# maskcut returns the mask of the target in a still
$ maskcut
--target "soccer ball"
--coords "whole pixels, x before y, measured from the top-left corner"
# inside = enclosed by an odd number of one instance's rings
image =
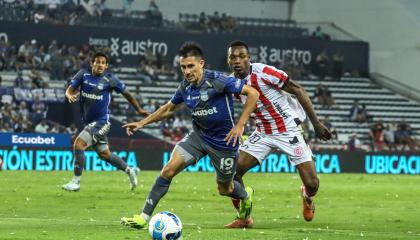
[[[153,240],[173,240],[182,239],[181,234],[182,236],[182,224],[180,219],[174,214],[170,212],[159,212],[150,219],[149,226],[149,233],[152,237]]]

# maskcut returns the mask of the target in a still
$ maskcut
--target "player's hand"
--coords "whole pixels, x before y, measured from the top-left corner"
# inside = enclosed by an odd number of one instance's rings
[[[322,140],[326,141],[327,140],[331,139],[332,135],[331,133],[325,125],[320,122],[315,124],[314,123],[314,128],[316,136]]]
[[[66,96],[70,104],[71,103],[76,102],[79,96],[80,96],[80,92],[76,92],[75,94],[66,94]]]
[[[134,134],[134,132],[139,130],[139,129],[143,128],[145,124],[144,125],[143,121],[139,121],[139,122],[128,123],[122,126],[124,128],[126,128],[126,132],[128,136],[130,136]]]
[[[238,124],[234,126],[226,136],[224,139],[224,141],[227,141],[226,146],[227,144],[228,146],[233,139],[233,146],[236,146],[236,142],[241,143],[243,142],[242,135],[244,131],[244,126],[239,124]]]
[[[138,112],[141,116],[146,117],[150,115],[152,113],[142,110]]]

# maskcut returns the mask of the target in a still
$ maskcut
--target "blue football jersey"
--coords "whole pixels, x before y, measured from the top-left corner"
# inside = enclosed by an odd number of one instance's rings
[[[181,82],[177,90],[171,100],[172,104],[178,104],[184,102],[190,110],[192,114],[192,120],[194,131],[198,133],[202,139],[212,147],[219,150],[237,150],[239,143],[234,148],[232,142],[228,147],[224,139],[234,125],[233,94],[241,94],[244,83],[240,80],[233,77],[229,77],[219,72],[205,69],[203,79],[197,86],[192,85],[185,79]]]
[[[80,99],[79,99],[83,121],[86,124],[96,121],[109,121],[109,106],[111,99],[111,94],[114,89],[117,93],[122,93],[125,89],[125,84],[120,81],[115,75],[105,71],[105,73],[99,76],[93,76],[91,72],[87,69],[82,69],[72,79],[70,84],[74,89],[78,89],[80,86]]]

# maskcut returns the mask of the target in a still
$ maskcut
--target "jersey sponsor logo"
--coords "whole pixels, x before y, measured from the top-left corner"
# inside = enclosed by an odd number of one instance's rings
[[[275,102],[274,105],[277,110],[284,120],[285,119],[286,119],[290,117],[290,115],[284,110],[283,109],[278,102]]]
[[[196,100],[200,98],[200,96],[192,96],[188,95],[187,98],[187,100]]]
[[[84,77],[89,76],[90,76],[92,75],[88,73],[84,73],[83,75]]]
[[[81,94],[83,97],[95,100],[103,100],[103,95],[98,95],[87,93],[83,91],[82,90]]]
[[[218,112],[216,107],[214,107],[210,109],[204,109],[193,111],[192,114],[194,116],[204,116],[211,115],[219,113]]]

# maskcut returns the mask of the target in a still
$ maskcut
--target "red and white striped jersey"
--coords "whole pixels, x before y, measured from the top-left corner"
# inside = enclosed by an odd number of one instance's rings
[[[262,63],[251,63],[251,72],[244,80],[247,85],[251,86],[258,91],[260,95],[256,108],[251,116],[255,119],[258,131],[267,134],[275,134],[287,132],[297,126],[295,119],[298,119],[302,122],[306,118],[306,114],[299,102],[288,93],[282,90],[289,79],[289,76],[283,71]],[[246,100],[246,96],[240,95],[241,102],[244,104]]]

